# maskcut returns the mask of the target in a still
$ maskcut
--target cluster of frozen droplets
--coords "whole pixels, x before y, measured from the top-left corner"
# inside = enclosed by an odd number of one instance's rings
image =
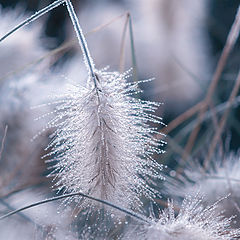
[[[240,229],[233,229],[229,226],[233,218],[226,218],[222,215],[217,212],[218,202],[214,204],[207,207],[203,207],[202,203],[202,197],[197,196],[193,197],[188,197],[184,200],[182,205],[177,216],[175,213],[175,208],[172,201],[169,201],[168,208],[162,211],[160,215],[158,220],[154,220],[149,225],[145,225],[142,230],[128,235],[126,239],[157,240],[224,240],[228,240],[239,239],[240,235]]]
[[[148,126],[149,122],[160,123],[161,119],[153,114],[159,104],[147,101],[140,100],[132,96],[139,91],[137,83],[127,83],[128,72],[121,74],[117,72],[108,72],[104,71],[96,71],[96,86],[90,78],[86,87],[70,85],[65,96],[57,100],[58,104],[56,105],[55,116],[48,124],[47,128],[57,128],[52,136],[52,140],[48,146],[49,153],[45,156],[53,156],[49,161],[55,163],[54,169],[50,175],[55,177],[56,181],[55,187],[60,191],[72,193],[80,191],[91,196],[112,202],[121,206],[139,208],[141,205],[140,197],[144,196],[150,199],[157,197],[160,193],[152,187],[154,180],[161,179],[160,171],[163,167],[153,159],[153,154],[162,152],[161,147],[165,142],[154,139],[153,135],[156,133],[156,129]]]

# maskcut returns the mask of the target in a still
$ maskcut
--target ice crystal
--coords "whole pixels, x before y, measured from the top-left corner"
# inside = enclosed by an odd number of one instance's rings
[[[221,214],[217,214],[216,210],[218,205],[218,202],[212,205],[207,207],[203,207],[202,203],[202,197],[197,196],[193,197],[189,197],[185,198],[178,214],[175,216],[174,206],[172,201],[169,201],[168,208],[162,211],[159,217],[159,220],[152,221],[151,225],[145,227],[140,234],[135,233],[132,239],[139,239],[164,240],[220,240],[224,240],[239,239],[240,235],[240,229],[231,229],[230,224],[232,218],[224,218]]]
[[[126,80],[128,73],[122,74],[116,72],[96,71],[97,85],[97,89],[91,81],[87,87],[70,85],[67,93],[64,99],[60,101],[56,108],[57,115],[49,122],[47,127],[57,127],[52,140],[48,147],[52,151],[48,154],[54,157],[49,161],[57,161],[55,168],[50,176],[56,176],[57,180],[56,185],[59,191],[63,189],[67,192],[74,192],[81,191],[89,194],[95,197],[106,200],[125,206],[133,205],[134,202],[139,206],[140,202],[139,198],[143,195],[150,198],[156,197],[157,193],[154,189],[149,186],[152,182],[153,178],[161,178],[159,172],[162,166],[152,159],[152,154],[162,152],[160,147],[163,143],[156,140],[151,136],[156,130],[148,126],[148,121],[158,123],[162,120],[152,114],[159,104],[146,101],[142,101],[132,96],[138,89],[136,83],[127,83]]]

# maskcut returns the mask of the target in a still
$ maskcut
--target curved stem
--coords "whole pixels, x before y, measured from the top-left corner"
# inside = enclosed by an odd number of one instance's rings
[[[0,220],[2,220],[10,216],[20,212],[27,209],[50,202],[66,198],[76,196],[82,196],[82,197],[90,199],[94,201],[99,202],[106,205],[116,209],[130,216],[134,217],[139,220],[149,223],[149,221],[145,218],[135,213],[130,210],[128,210],[113,204],[107,201],[95,198],[85,194],[78,192],[76,193],[66,194],[59,196],[51,198],[34,203],[18,209],[0,217]]]

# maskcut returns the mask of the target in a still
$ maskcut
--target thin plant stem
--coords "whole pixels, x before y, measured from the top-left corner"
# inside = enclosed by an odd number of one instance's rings
[[[135,52],[135,48],[134,39],[133,28],[131,14],[129,12],[127,13],[129,20],[129,32],[130,36],[131,52],[132,58],[133,74],[133,78],[135,82],[138,82],[138,75],[137,64]]]
[[[177,142],[179,143],[181,140],[183,138],[190,132],[193,130],[196,125],[198,121],[198,119],[193,119],[195,120],[192,120],[177,133],[172,140],[174,140],[175,144]],[[214,113],[213,112],[212,110],[208,110],[205,114],[204,119],[203,117],[202,122],[208,121],[211,118],[213,118],[213,114],[220,114],[227,108],[228,108],[228,103],[227,101],[225,102],[220,104],[214,108]],[[231,107],[233,107],[235,108],[239,106],[240,102],[240,96],[239,96],[234,99],[235,100],[231,103]],[[169,136],[167,136],[167,140],[172,148],[172,149],[176,150],[177,149],[175,145],[172,146],[171,138],[169,140]],[[169,155],[170,157],[172,153],[169,151],[165,154],[165,158],[163,159],[168,159]],[[158,140],[161,136],[157,135]],[[177,151],[173,151],[179,153],[178,149]],[[164,133],[166,133],[165,130]],[[166,129],[165,127],[164,129]]]
[[[97,90],[97,82],[96,77],[94,71],[95,69],[93,61],[89,52],[85,38],[81,28],[77,17],[72,4],[70,0],[57,0],[55,2],[40,10],[15,27],[2,37],[0,38],[0,42],[2,41],[19,29],[37,19],[49,11],[55,8],[64,3],[66,3],[67,8],[77,36],[81,48],[84,56],[84,61],[89,73],[91,76],[94,82],[95,87]]]
[[[227,172],[225,168],[226,181],[227,180],[228,187],[230,191],[231,197],[230,199],[232,202],[237,211],[240,213],[240,209],[235,198],[237,198],[233,195],[235,195],[233,190],[231,182],[229,178],[228,172]]]
[[[42,231],[45,231],[43,226],[40,225],[36,223],[36,222],[26,215],[22,214],[24,213],[18,212],[20,213],[17,213],[20,217],[26,221],[27,221],[31,223],[35,226]],[[11,210],[15,209],[3,200],[1,198],[0,201],[2,204],[3,205],[9,209],[10,210]]]
[[[58,0],[56,1],[44,8],[38,11],[34,14],[19,24],[2,37],[0,38],[0,42],[2,41],[15,32],[22,27],[28,24],[37,19],[46,13],[50,11],[59,6],[65,2],[65,0]]]
[[[97,81],[95,73],[95,66],[92,58],[88,49],[87,43],[85,38],[81,27],[77,17],[73,6],[70,0],[65,0],[68,11],[78,39],[80,46],[82,50],[85,64],[88,70],[89,75],[91,76],[94,82],[95,87],[97,90]]]
[[[65,50],[70,48],[74,46],[77,42],[76,40],[70,40],[68,41],[63,43],[63,44],[56,48],[50,51],[45,54],[44,54],[38,58],[37,58],[33,61],[30,62],[11,71],[0,77],[0,82],[9,77],[15,74],[20,73],[29,68],[39,63],[49,57],[56,55],[61,52],[65,51]],[[55,63],[50,63],[53,64]]]
[[[175,63],[185,72],[187,73],[185,74],[188,74],[191,79],[193,79],[195,83],[197,83],[199,87],[204,87],[204,85],[201,77],[198,76],[193,72],[189,69],[188,68],[188,67],[183,64],[180,59],[176,58],[178,57],[172,54],[172,57]]]
[[[4,79],[14,74],[21,72],[26,69],[40,62],[46,58],[53,56],[61,52],[63,52],[77,44],[79,42],[74,39],[70,39],[72,40],[69,40],[58,47],[54,49],[43,55],[37,59],[32,62],[18,68],[12,71],[11,71],[4,75],[0,77],[0,82]],[[107,27],[119,19],[126,15],[126,13],[120,15],[108,22],[98,26],[88,32],[84,33],[85,37],[96,32],[101,30]]]
[[[167,208],[169,206],[169,202],[167,201],[166,201],[159,199],[154,200],[159,204],[165,208]],[[179,212],[180,211],[180,207],[176,205],[173,206],[175,211]]]
[[[1,184],[1,186],[6,186],[10,185],[11,181],[13,181],[16,176],[22,171],[20,170],[25,168],[24,167],[28,162],[32,162],[32,158],[31,157],[29,158],[24,158],[20,161],[17,162],[14,169],[10,172],[9,173],[6,177],[7,178],[2,179]],[[34,152],[38,151],[37,150],[36,148],[31,150],[31,156],[34,156]],[[41,176],[40,179],[42,178]]]
[[[237,95],[240,85],[240,71],[239,71],[236,82],[233,88],[229,98],[227,102],[227,107],[221,119],[217,130],[215,134],[211,143],[207,157],[205,160],[204,165],[205,168],[207,168],[209,164],[209,162],[213,154],[217,144],[219,140],[226,123],[227,117],[229,113],[230,109],[230,107],[234,101],[234,100]]]
[[[24,190],[26,190],[30,188],[37,188],[48,184],[48,182],[46,178],[42,179],[43,178],[39,179],[41,178],[38,179],[36,178],[34,179],[30,179],[32,180],[28,182],[18,186],[6,193],[2,193],[4,194],[0,195],[0,199],[2,199],[10,197],[10,196],[20,192]]]
[[[126,17],[123,30],[121,42],[120,51],[119,71],[120,73],[124,72],[124,62],[125,52],[126,36],[127,28],[129,21],[129,12],[128,14],[127,12]]]
[[[58,200],[75,196],[81,196],[88,199],[98,202],[116,209],[128,215],[144,222],[150,223],[149,222],[146,218],[135,213],[130,210],[125,209],[109,202],[104,200],[98,199],[82,193],[81,192],[77,192],[77,193],[66,194],[59,196],[51,198],[37,202],[34,203],[18,209],[0,217],[0,220],[2,220],[8,217],[20,212],[31,208],[37,206],[50,202]]]
[[[168,142],[169,148],[170,146],[173,150],[174,148],[174,153],[179,153],[177,154],[182,155],[184,151],[184,150],[178,143],[173,137],[172,139],[169,135],[166,137],[166,141]],[[170,153],[169,151],[168,156],[171,156],[171,152]],[[191,156],[188,157],[191,158]]]
[[[124,13],[120,15],[110,20],[110,21],[99,26],[98,26],[89,32],[93,33],[91,32],[96,32],[103,29],[104,28],[105,28],[110,25],[114,23],[116,21],[125,16],[126,16],[127,13]]]
[[[4,133],[3,138],[1,143],[0,154],[0,161],[3,153],[6,137],[8,128],[8,126],[7,124],[4,130]]]
[[[239,7],[236,15],[235,20],[231,28],[229,33],[223,50],[217,65],[217,67],[212,79],[211,83],[206,96],[204,100],[203,99],[203,104],[198,115],[198,123],[190,135],[190,136],[187,143],[185,148],[185,152],[182,157],[186,160],[186,156],[190,153],[192,149],[201,127],[202,118],[204,117],[204,114],[208,107],[212,97],[216,88],[221,75],[225,66],[230,53],[234,46],[238,37],[240,29],[240,7]]]
[[[187,126],[183,127],[179,133],[175,136],[178,137],[180,135],[184,135],[184,136],[194,129],[198,121],[196,118],[195,120],[191,121]],[[220,113],[224,111],[228,106],[228,103],[226,102],[224,102],[215,107],[215,113]],[[204,122],[208,120],[213,117],[212,116],[213,112],[209,110],[205,113],[204,119],[203,117],[202,122]],[[240,96],[238,96],[234,101],[231,106],[235,107],[239,106],[240,102]]]
[[[209,105],[210,110],[212,114],[211,113],[212,117],[212,121],[215,133],[216,132],[218,131],[219,122],[218,121],[216,110],[213,105],[211,101],[211,103]],[[219,141],[220,146],[219,147],[220,156],[223,156],[223,142],[221,141]]]
[[[180,115],[172,121],[165,127],[161,129],[161,132],[165,134],[167,134],[173,130],[178,126],[191,117],[199,111],[202,106],[202,104],[204,103],[200,102],[199,103],[195,105]],[[158,134],[159,137],[162,137],[160,136],[162,135]]]

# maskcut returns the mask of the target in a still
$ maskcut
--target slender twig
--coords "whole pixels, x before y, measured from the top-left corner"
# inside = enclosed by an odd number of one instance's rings
[[[133,78],[135,82],[138,82],[138,73],[136,57],[135,52],[135,48],[134,39],[133,28],[131,15],[132,14],[128,13],[129,23],[129,32],[130,36],[131,50],[132,61],[133,71]]]
[[[203,79],[195,74],[195,73],[190,70],[192,69],[188,69],[188,67],[183,64],[179,58],[178,60],[178,57],[172,54],[172,57],[175,63],[185,72],[189,75],[189,78],[190,76],[192,80],[193,79],[199,86],[200,87],[204,87],[203,81],[204,82],[203,80],[202,82]]]
[[[141,216],[135,213],[130,210],[125,209],[109,202],[104,200],[98,199],[82,193],[81,192],[77,192],[77,193],[66,194],[59,196],[51,198],[37,202],[34,203],[18,209],[0,217],[0,220],[2,220],[10,216],[20,212],[24,210],[26,210],[36,206],[44,204],[50,202],[58,200],[75,196],[81,196],[103,204],[109,206],[118,210],[128,215],[144,222],[150,222],[143,216]]]
[[[125,52],[126,36],[127,28],[129,21],[129,12],[128,14],[127,12],[126,17],[123,30],[121,41],[120,52],[119,71],[120,73],[124,72],[124,62]]]
[[[211,110],[212,119],[214,130],[216,133],[218,130],[219,124],[217,116],[217,114],[216,110],[213,105],[212,102],[209,105],[210,110],[209,108],[210,112]],[[219,144],[220,144],[219,149],[220,156],[223,156],[223,143],[220,139]]]
[[[180,130],[180,134],[184,134],[184,136],[194,129],[194,128],[198,123],[198,119],[194,119],[196,120],[191,121],[188,125],[184,127]],[[220,104],[216,107],[215,108],[215,113],[220,113],[224,111],[228,106],[228,102],[225,102]],[[213,117],[212,116],[213,112],[210,110],[209,110],[205,113],[205,117],[203,118],[201,123],[206,121]],[[240,96],[238,96],[234,101],[231,106],[234,107],[238,107],[240,103]]]
[[[225,126],[228,115],[230,111],[230,107],[234,101],[235,98],[238,92],[240,85],[240,70],[235,84],[233,88],[229,98],[227,102],[227,107],[221,119],[217,130],[210,145],[208,154],[206,160],[205,158],[204,167],[207,168],[209,164],[209,162],[214,152],[216,146],[218,142],[223,130]]]
[[[66,3],[67,9],[69,13],[72,22],[79,41],[79,43],[83,53],[84,59],[85,64],[94,82],[95,87],[97,90],[97,82],[96,77],[94,71],[95,69],[93,61],[89,52],[85,38],[81,28],[77,17],[72,4],[70,0],[57,0],[55,2],[40,10],[22,22],[6,34],[1,38],[0,37],[0,42],[2,41],[19,29],[37,19],[49,11],[55,8],[64,3]]]
[[[47,178],[45,178],[39,177],[41,178],[36,178],[32,179],[27,183],[22,184],[17,186],[16,188],[15,186],[13,190],[12,188],[9,192],[1,194],[0,197],[0,199],[2,199],[10,197],[10,196],[20,192],[27,189],[35,187],[35,188],[45,185],[43,184],[47,185],[48,181]]]
[[[28,216],[20,212],[18,213],[17,213],[21,218],[31,223],[42,231],[44,231],[44,227],[38,224],[34,221]],[[4,206],[8,208],[8,209],[13,211],[15,209],[7,203],[2,199],[0,199],[0,201]]]
[[[127,15],[126,11],[125,13],[122,14],[112,19],[108,22],[98,26],[89,32],[93,33],[91,32],[96,32],[103,29],[104,28],[105,28],[110,25],[114,23],[114,22]]]
[[[6,137],[8,128],[7,124],[4,131],[4,133],[3,138],[1,143],[0,154],[0,161],[1,159],[4,148]]]
[[[168,135],[167,137],[166,135],[166,141],[168,142],[169,148],[173,149],[174,151],[174,153],[179,153],[177,154],[182,155],[184,151],[184,149],[179,145],[177,141],[174,140],[174,138],[172,138]],[[168,154],[171,156],[171,153]],[[188,157],[191,158],[191,156]]]
[[[207,108],[210,102],[219,80],[222,73],[227,60],[230,54],[230,53],[234,46],[238,37],[240,29],[240,7],[239,7],[236,15],[235,20],[231,28],[229,33],[223,50],[217,65],[217,67],[210,85],[206,96],[203,102],[204,103],[199,113],[198,118],[198,123],[194,130],[191,133],[185,148],[185,154],[183,155],[183,159],[187,158],[186,157],[186,154],[191,152],[192,148],[200,130],[201,126],[202,119]]]
[[[182,139],[188,134],[192,131],[198,122],[198,119],[193,119],[195,120],[191,120],[186,126],[182,127],[180,131],[175,135],[173,139],[176,144],[176,142],[180,143],[181,139]],[[220,104],[214,108],[215,113],[214,114],[221,114],[227,107],[228,109],[228,102],[225,102]],[[204,119],[203,117],[202,122],[208,121],[211,118],[213,118],[213,113],[211,110],[208,110],[205,114]],[[231,107],[234,108],[238,107],[240,103],[240,96],[239,96],[234,99],[235,100],[231,103]],[[164,160],[171,156],[171,152],[169,150],[165,155]],[[171,147],[171,139],[169,140],[168,135],[167,140],[169,142]],[[176,146],[174,146],[174,150],[176,150],[177,149]],[[158,140],[161,136],[157,135]],[[178,149],[177,151],[175,151],[179,153]],[[190,155],[187,157],[191,157]],[[166,133],[166,131],[163,132]],[[165,127],[164,129],[166,129]]]
[[[17,164],[16,164],[14,169],[10,172],[9,173],[4,179],[2,179],[0,186],[6,186],[10,185],[11,181],[13,181],[17,175],[21,174],[21,170],[24,169],[24,166],[27,165],[28,162],[32,162],[32,157],[34,157],[36,152],[37,152],[36,146],[34,150],[33,148],[31,152],[30,158],[25,158],[27,157],[22,158],[22,160],[17,162]],[[38,169],[37,167],[36,170]]]
[[[22,27],[28,24],[37,19],[46,13],[50,11],[59,6],[65,2],[65,0],[58,0],[56,1],[44,8],[38,11],[34,14],[19,24],[2,37],[0,38],[0,42],[2,41],[15,32]]]
[[[32,62],[18,68],[12,71],[11,71],[4,75],[0,77],[0,81],[16,73],[22,72],[24,70],[38,63],[47,58],[55,55],[68,49],[72,47],[78,43],[78,41],[74,39],[70,39],[72,40],[69,40],[58,47],[52,50],[41,56]],[[85,37],[96,32],[101,30],[107,27],[119,19],[126,15],[126,13],[124,13],[112,19],[106,23],[103,24],[96,27],[89,31],[84,34],[85,36]]]
[[[72,4],[70,0],[65,0],[68,12],[75,30],[79,43],[80,46],[83,53],[84,61],[86,66],[88,70],[89,75],[91,76],[94,82],[95,87],[97,90],[97,81],[95,73],[95,66],[92,58],[88,49],[87,43],[85,38],[81,27]]]
[[[172,121],[165,127],[161,129],[161,132],[165,134],[167,134],[173,130],[182,123],[191,117],[196,113],[199,111],[202,106],[202,104],[204,103],[200,102],[199,103],[195,105],[180,115]],[[161,137],[160,133],[159,135],[158,133],[158,137]]]

